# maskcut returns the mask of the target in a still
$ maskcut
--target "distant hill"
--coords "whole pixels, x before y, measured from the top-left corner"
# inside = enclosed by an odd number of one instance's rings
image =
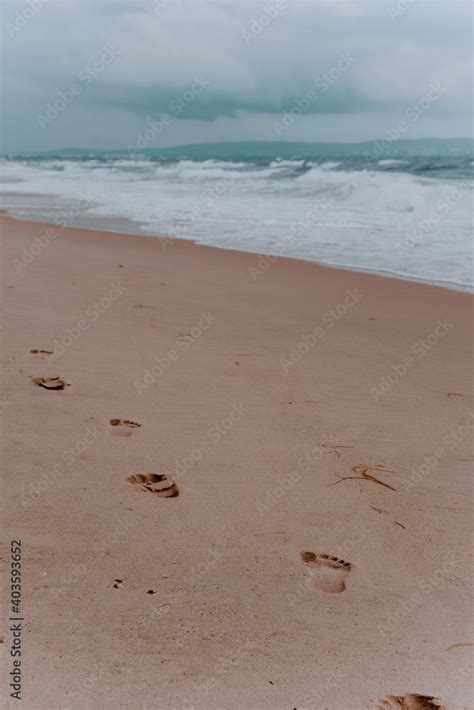
[[[167,148],[147,148],[133,151],[133,157],[141,156],[154,159],[171,159],[186,158],[196,160],[216,159],[225,160],[251,160],[280,158],[285,159],[318,159],[351,158],[370,155],[376,157],[379,153],[382,158],[403,158],[417,156],[436,156],[445,157],[474,156],[474,139],[468,138],[438,139],[429,138],[391,141],[381,138],[377,140],[358,143],[285,142],[228,142],[181,145]],[[109,149],[88,149],[66,148],[61,150],[32,152],[7,156],[12,157],[85,159],[90,158],[125,158],[130,156],[130,152],[127,148]]]

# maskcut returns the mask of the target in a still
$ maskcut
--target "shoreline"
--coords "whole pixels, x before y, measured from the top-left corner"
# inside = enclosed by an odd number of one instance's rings
[[[327,268],[377,276],[425,285],[473,295],[474,291],[470,286],[453,282],[431,281],[386,270],[375,271],[359,268],[352,265],[345,265],[308,259],[300,256],[280,255],[212,244],[183,237],[171,236],[144,229],[142,229],[147,223],[127,218],[110,216],[96,217],[82,217],[68,221],[67,226],[62,223],[53,223],[33,217],[16,216],[10,208],[0,209],[0,213],[5,213],[9,218],[20,221],[46,225],[46,227],[59,227],[63,224],[67,228],[71,228],[107,232],[114,234],[128,234],[137,237],[185,241],[198,246],[204,246],[234,252],[246,253],[272,259],[287,259],[305,262]],[[2,193],[8,196],[14,196],[23,197],[23,193]],[[51,197],[43,193],[36,193],[34,197]]]
[[[279,257],[252,280],[260,255],[197,244],[190,241],[56,226],[18,220],[1,213],[0,222],[5,307],[2,366],[6,533],[9,539],[21,538],[25,624],[22,703],[26,710],[147,707],[280,710],[296,709],[379,710],[383,698],[411,694],[438,697],[443,708],[454,710],[472,704],[472,565],[466,539],[472,533],[471,479],[474,408],[472,386],[472,295],[454,289]],[[33,253],[40,224],[56,234]],[[26,251],[34,257],[18,269],[15,265]],[[12,641],[6,627],[5,651]]]

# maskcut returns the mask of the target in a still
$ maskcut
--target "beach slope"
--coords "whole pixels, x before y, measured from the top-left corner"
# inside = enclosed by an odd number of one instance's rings
[[[219,250],[182,241],[62,228],[13,220],[0,216],[3,281],[2,426],[4,473],[5,560],[10,561],[10,540],[21,540],[22,602],[22,707],[26,709],[75,708],[348,709],[437,707],[459,709],[473,706],[471,683],[474,638],[471,609],[472,471],[472,296],[464,293],[297,261]],[[2,684],[7,707],[17,707],[10,693],[12,630],[4,614]],[[3,596],[9,611],[9,579]]]

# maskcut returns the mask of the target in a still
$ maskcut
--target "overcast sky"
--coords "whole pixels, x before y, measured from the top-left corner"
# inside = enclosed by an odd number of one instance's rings
[[[242,140],[356,141],[382,137],[386,131],[399,131],[401,138],[471,136],[472,2],[463,0],[296,0],[46,0],[3,0],[2,153],[68,147],[129,147],[145,140],[148,147],[200,142]]]

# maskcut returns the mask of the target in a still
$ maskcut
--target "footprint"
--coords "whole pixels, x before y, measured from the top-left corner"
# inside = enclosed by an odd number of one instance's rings
[[[346,578],[351,568],[351,564],[335,557],[324,554],[318,554],[308,551],[300,552],[300,556],[303,562],[310,567],[311,572],[316,588],[322,591],[332,593],[339,593],[344,591],[346,587]]]
[[[132,435],[130,429],[138,428],[142,425],[138,423],[130,420],[123,420],[116,418],[110,420],[110,425],[114,427],[113,434],[119,436],[128,437]]]
[[[115,579],[114,582],[113,587],[117,589],[119,589],[123,584],[123,580],[119,579]]]
[[[32,354],[40,354],[38,355],[44,354],[48,355],[53,353],[54,352],[42,349],[31,349],[30,352]]]
[[[51,390],[63,390],[67,386],[71,386],[62,379],[58,377],[48,378],[39,377],[31,379],[37,385],[46,389]]]
[[[179,496],[179,490],[176,483],[166,475],[151,473],[149,474],[135,474],[128,476],[127,480],[133,484],[138,484],[141,486],[141,490],[157,494],[160,497],[170,498]]]
[[[192,342],[193,338],[193,336],[189,333],[178,333],[176,337],[176,341],[180,342],[184,342],[187,343]]]
[[[389,696],[385,699],[381,699],[378,710],[446,710],[435,697],[415,694],[407,694],[403,696]]]

